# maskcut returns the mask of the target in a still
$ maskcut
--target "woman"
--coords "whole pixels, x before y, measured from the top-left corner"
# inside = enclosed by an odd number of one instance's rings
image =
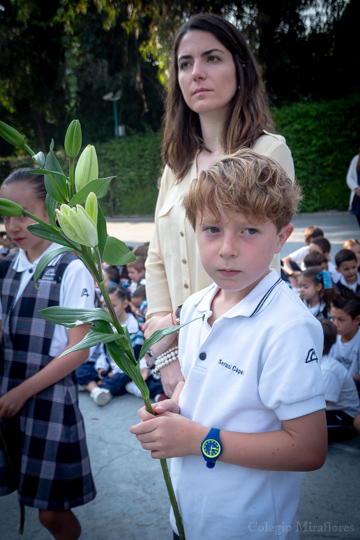
[[[360,151],[352,160],[349,167],[346,180],[347,184],[351,191],[349,205],[349,211],[356,216],[359,225],[360,227]]]
[[[244,146],[278,161],[290,177],[294,179],[294,168],[290,150],[281,136],[272,134],[274,127],[255,61],[241,33],[230,23],[221,17],[213,14],[200,14],[192,17],[179,30],[173,47],[164,125],[163,156],[165,166],[155,213],[155,227],[146,265],[148,313],[153,318],[145,326],[145,336],[149,336],[158,328],[171,325],[175,320],[168,315],[193,293],[209,285],[210,279],[203,270],[198,253],[194,232],[186,221],[181,199],[200,170],[207,169],[219,154],[229,154]],[[170,364],[161,367],[161,376],[165,392],[169,397],[182,375],[173,351]],[[170,337],[152,349],[157,357],[169,344]]]

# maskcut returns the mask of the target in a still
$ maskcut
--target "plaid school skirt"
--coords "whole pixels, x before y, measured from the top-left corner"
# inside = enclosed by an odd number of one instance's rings
[[[77,386],[71,374],[28,400],[20,412],[15,417],[1,420],[7,446],[13,466],[12,472],[0,440],[0,495],[5,495],[17,489],[19,502],[25,505],[47,510],[65,510],[85,504],[94,499],[96,492],[92,475],[85,435],[84,422],[78,404]]]

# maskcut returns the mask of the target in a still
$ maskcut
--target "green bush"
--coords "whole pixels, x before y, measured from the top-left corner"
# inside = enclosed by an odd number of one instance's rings
[[[155,207],[158,192],[157,181],[161,173],[161,133],[147,130],[145,134],[136,134],[110,140],[105,143],[95,144],[98,156],[100,169],[100,177],[118,176],[112,180],[110,189],[106,197],[101,201],[105,215],[121,215],[136,214],[140,215],[153,214]]]
[[[360,96],[356,95],[349,98],[325,102],[296,104],[273,110],[277,132],[285,136],[288,145],[291,149],[294,161],[296,176],[303,188],[304,199],[301,204],[301,212],[308,212],[321,211],[333,209],[342,211],[347,209],[350,192],[346,183],[346,175],[351,160],[358,151],[360,144]]]
[[[316,103],[298,103],[273,110],[277,133],[284,135],[293,155],[296,175],[303,188],[304,196],[301,206],[301,212],[309,212],[347,209],[350,192],[346,184],[346,175],[351,159],[358,151],[360,143],[360,95],[355,95],[350,98]],[[128,134],[124,137],[111,139],[105,142],[88,141],[96,146],[99,160],[101,177],[118,175],[111,183],[110,191],[102,201],[102,206],[106,215],[146,215],[154,213],[157,196],[157,181],[161,173],[161,132],[153,132],[150,128],[146,128],[144,133]],[[3,179],[13,170],[22,166],[33,167],[29,157],[21,155],[0,159],[0,173]],[[61,149],[57,154],[61,163],[67,168]]]

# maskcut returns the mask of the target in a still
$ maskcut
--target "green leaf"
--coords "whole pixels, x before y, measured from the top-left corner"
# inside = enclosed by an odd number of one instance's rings
[[[79,191],[72,198],[69,202],[69,206],[74,206],[77,204],[83,204],[85,201],[89,193],[92,192],[98,197],[96,198],[101,198],[105,196],[109,188],[111,180],[116,176],[112,176],[107,178],[101,179],[96,179],[91,181],[87,184]]]
[[[104,215],[100,206],[100,204],[98,204],[98,212],[97,227],[99,243],[98,247],[100,254],[101,258],[102,258],[107,238],[107,228],[106,221]]]
[[[39,311],[46,320],[55,324],[59,324],[69,328],[75,327],[77,321],[80,321],[85,324],[92,323],[95,321],[104,321],[108,323],[112,323],[112,319],[108,312],[107,312],[102,308],[91,308],[87,309],[81,308],[68,308],[57,306],[53,306]]]
[[[108,343],[106,346],[111,356],[115,362],[120,368],[125,373],[134,381],[140,390],[144,399],[149,398],[149,391],[147,386],[141,374],[138,363],[136,363],[135,359],[130,360],[127,356],[121,349],[119,343],[114,342],[112,343]]]
[[[151,347],[153,345],[159,341],[164,337],[178,331],[183,327],[204,317],[199,317],[191,321],[179,325],[158,330],[153,333],[151,337],[146,340],[142,346],[139,355],[139,359],[141,359]]]
[[[35,235],[46,240],[60,244],[70,248],[72,248],[68,251],[74,251],[74,246],[78,247],[76,243],[70,244],[69,242],[58,230],[54,229],[50,226],[46,227],[42,224],[32,224],[27,227],[30,232]]]
[[[102,257],[104,261],[111,265],[115,265],[116,266],[120,265],[124,265],[137,259],[133,252],[127,247],[125,243],[114,237],[108,237],[105,246]]]
[[[58,201],[54,200],[48,193],[45,200],[45,205],[47,213],[49,217],[51,225],[56,228],[56,221],[55,216],[56,218],[55,210],[58,206]]]
[[[110,334],[91,331],[76,345],[67,350],[62,353],[59,357],[60,358],[72,352],[75,352],[79,350],[83,350],[98,345],[98,343],[108,343],[112,341],[118,341],[126,339],[125,335],[115,334]],[[39,312],[44,311],[43,309]]]
[[[48,265],[54,258],[63,253],[68,252],[72,250],[67,247],[62,247],[64,248],[58,248],[50,251],[44,254],[37,265],[34,275],[34,282],[37,289],[36,283]],[[29,228],[31,227],[33,226],[29,226]],[[50,309],[52,308],[47,308]]]

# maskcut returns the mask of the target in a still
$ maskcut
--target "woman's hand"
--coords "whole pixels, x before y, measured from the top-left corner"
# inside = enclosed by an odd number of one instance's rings
[[[152,316],[144,325],[143,329],[145,338],[148,339],[157,330],[167,328],[173,326],[170,312],[165,314],[157,315]],[[158,343],[154,344],[151,348],[152,354],[156,358],[161,354],[171,347],[174,342],[174,336],[175,335],[171,334],[161,339]],[[177,343],[177,337],[176,340]]]
[[[28,398],[22,389],[20,384],[19,386],[11,390],[4,395],[0,399],[0,418],[9,418],[15,416],[21,409],[24,405]]]
[[[183,376],[180,365],[178,360],[169,364],[162,368],[160,372],[162,385],[164,392],[167,396],[171,398],[175,389],[179,382],[183,380]],[[173,346],[176,344],[175,341]]]

